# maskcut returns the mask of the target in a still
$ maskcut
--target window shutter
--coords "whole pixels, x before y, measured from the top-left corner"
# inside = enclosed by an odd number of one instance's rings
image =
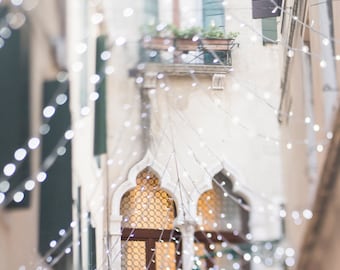
[[[276,17],[272,17],[270,18],[266,18],[262,19],[262,29],[263,39],[263,43],[276,43],[277,37],[277,24]]]
[[[88,270],[95,270],[96,268],[96,230],[91,224],[91,215],[89,212],[88,219],[88,248],[89,246],[88,250],[89,254],[88,255],[89,261],[89,265]]]
[[[252,11],[253,17],[254,19],[263,18],[276,17],[281,15],[281,9],[279,8],[275,8],[278,6],[282,7],[282,0],[252,0]],[[274,1],[275,3],[271,2]]]
[[[40,193],[39,240],[39,251],[42,256],[50,249],[49,243],[53,240],[58,240],[62,237],[58,234],[61,229],[67,230],[72,220],[72,192],[71,169],[71,141],[66,144],[66,150],[65,154],[58,156],[53,165],[46,171],[47,175],[47,179],[41,184]],[[55,113],[49,122],[50,130],[47,134],[42,137],[42,160],[49,156],[59,141],[64,135],[65,131],[69,129],[70,123],[70,115],[69,104],[68,101],[56,109]],[[59,82],[55,81],[50,81],[44,83],[44,89],[43,106],[48,105],[49,101],[55,96],[56,92],[61,86]],[[73,238],[70,236],[69,241]],[[67,85],[63,86],[61,87],[67,87]]]
[[[94,155],[99,155],[105,153],[107,149],[106,136],[106,128],[107,130],[106,121],[106,79],[104,71],[105,71],[105,62],[101,58],[101,54],[104,50],[105,52],[106,36],[101,36],[97,38],[96,57],[96,74],[100,75],[100,81],[97,85],[97,91],[99,95],[98,99],[95,102],[95,120],[94,127],[95,125],[94,136]]]
[[[206,30],[208,28],[212,25],[212,21],[216,27],[219,27],[224,28],[225,24],[225,19],[223,1],[219,0],[203,0],[203,26]]]
[[[23,146],[29,137],[29,76],[28,53],[27,44],[29,44],[28,39],[28,35],[25,35],[28,26],[26,24],[22,29],[18,30],[11,29],[11,36],[4,41],[4,45],[0,49],[0,79],[1,87],[0,110],[0,122],[2,125],[2,129],[0,133],[0,166],[1,174],[4,166],[13,161],[13,154],[18,148]],[[4,178],[0,178],[0,192],[4,192],[7,195],[15,191],[22,182],[30,175],[29,164],[29,159],[28,157],[17,167],[16,172],[7,180]],[[13,201],[8,204],[6,208],[29,207],[29,192],[24,192],[24,200],[18,203]],[[9,10],[3,5],[0,9],[0,23]],[[2,190],[4,181],[10,183],[9,190]]]

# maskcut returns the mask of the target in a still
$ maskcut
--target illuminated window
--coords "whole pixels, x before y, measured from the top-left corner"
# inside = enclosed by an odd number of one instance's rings
[[[137,176],[136,183],[136,187],[125,194],[121,201],[121,215],[123,216],[122,225],[122,269],[126,270],[143,269],[153,269],[176,270],[176,263],[179,262],[178,256],[180,249],[180,235],[178,231],[174,229],[173,225],[176,212],[174,201],[169,194],[160,188],[158,178],[150,168],[146,168]]]
[[[195,255],[196,253],[195,267],[200,270],[207,269],[231,269],[239,264],[240,269],[248,269],[249,265],[242,261],[233,247],[233,245],[245,242],[245,236],[248,232],[248,212],[244,209],[247,206],[245,200],[233,193],[232,188],[232,183],[222,172],[215,175],[213,182],[213,188],[202,194],[198,202],[197,213],[203,222],[195,234]]]

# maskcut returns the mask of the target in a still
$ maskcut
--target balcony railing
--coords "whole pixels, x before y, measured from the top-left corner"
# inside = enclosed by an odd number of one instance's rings
[[[190,39],[154,37],[147,36],[142,39],[142,47],[143,49],[141,55],[142,61],[147,62],[153,62],[165,64],[187,64],[191,65],[195,64],[202,65],[219,65],[228,67],[232,67],[232,57],[231,53],[233,48],[239,44],[235,42],[235,39],[219,39],[197,38]]]

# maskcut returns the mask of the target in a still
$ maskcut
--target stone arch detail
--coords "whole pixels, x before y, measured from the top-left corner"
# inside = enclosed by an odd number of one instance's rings
[[[136,187],[136,179],[138,174],[146,168],[149,167],[158,177],[160,184],[160,188],[167,192],[174,200],[176,208],[179,212],[178,202],[178,198],[176,196],[176,185],[171,179],[170,175],[166,169],[166,168],[156,161],[150,151],[148,151],[143,159],[130,169],[129,174],[128,172],[127,180],[120,184],[117,188],[113,193],[111,203],[111,216],[120,216],[120,206],[121,200],[124,194],[130,190]],[[179,214],[177,211],[177,215]]]
[[[228,161],[222,161],[224,162],[219,162],[207,168],[206,172],[204,175],[203,180],[200,185],[197,186],[198,192],[196,192],[194,200],[196,203],[195,208],[196,210],[198,200],[201,195],[208,190],[212,189],[212,180],[214,176],[218,173],[222,171],[230,180],[232,182],[233,188],[232,190],[234,194],[239,196],[243,198],[247,202],[250,207],[257,204],[256,199],[246,186],[244,177],[238,172],[240,171],[234,168]]]

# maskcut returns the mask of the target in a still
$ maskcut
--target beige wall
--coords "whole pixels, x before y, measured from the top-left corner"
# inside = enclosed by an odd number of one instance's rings
[[[319,5],[314,5],[315,1],[307,1],[306,11],[302,0],[301,2],[298,16],[299,20],[313,27],[313,31],[303,27],[302,23],[298,23],[294,33],[293,48],[301,49],[304,44],[310,46],[310,56],[300,51],[296,51],[289,64],[287,77],[282,77],[287,83],[283,98],[283,114],[293,113],[289,120],[281,122],[283,173],[283,181],[285,188],[288,214],[295,210],[299,211],[301,216],[303,209],[312,209],[320,177],[323,170],[328,151],[329,140],[326,134],[332,131],[332,117],[326,116],[325,109],[333,104],[327,104],[325,100],[329,94],[322,90],[325,83],[325,72],[320,66],[324,51],[331,49],[331,45],[327,46],[322,45],[323,37],[319,34],[325,29],[320,29],[320,17]],[[290,216],[286,219],[288,243],[293,245],[299,255],[299,249],[304,239],[307,221],[303,218],[295,220]],[[335,39],[339,39],[339,29],[335,15]],[[339,5],[333,3],[333,14],[338,14]],[[333,60],[327,65],[326,74],[334,64],[335,54]],[[293,147],[289,150],[286,146],[286,141],[292,141]],[[321,152],[317,151],[317,147],[320,143],[325,149]],[[320,131],[313,131],[314,124],[320,125]],[[305,117],[311,117],[311,123],[305,123]],[[333,100],[338,100],[339,96],[335,92]],[[283,34],[288,35],[289,31],[286,27]],[[308,93],[311,93],[312,101],[310,98]],[[288,107],[290,100],[292,105]]]
[[[261,37],[256,35],[256,31],[261,32],[261,21],[251,20],[251,2],[228,1],[229,5],[225,10],[231,14],[235,9],[242,10],[239,18],[227,22],[229,31],[239,31],[240,48],[235,48],[233,52],[233,71],[226,74],[225,89],[221,91],[211,90],[212,75],[180,76],[164,73],[164,78],[157,81],[155,88],[147,91],[151,104],[151,130],[145,130],[151,140],[147,157],[142,138],[140,85],[136,84],[135,78],[128,76],[128,69],[134,68],[137,61],[137,42],[141,20],[137,17],[126,20],[124,36],[128,40],[124,46],[113,46],[111,64],[116,71],[109,77],[108,98],[108,157],[109,161],[108,176],[113,188],[111,197],[112,209],[119,209],[119,196],[124,186],[131,188],[127,183],[135,181],[129,177],[136,171],[150,164],[160,176],[167,175],[174,186],[179,176],[184,189],[184,202],[188,217],[196,223],[196,200],[200,193],[211,187],[212,176],[220,170],[224,169],[231,172],[233,179],[239,183],[235,185],[235,190],[249,199],[253,213],[250,226],[255,238],[259,240],[280,238],[280,230],[277,206],[282,201],[281,171],[279,146],[272,140],[267,141],[265,137],[280,139],[275,110],[266,105],[265,100],[274,106],[278,106],[280,91],[280,68],[279,47],[275,45],[263,46]],[[112,226],[120,232],[119,211],[112,210]],[[164,186],[174,194],[176,202],[181,202],[179,191],[172,186]],[[109,21],[113,30],[118,26],[117,21]],[[175,159],[171,156],[175,149],[178,166],[177,172]],[[179,221],[183,211],[179,203]],[[115,40],[121,33],[117,32],[111,39]],[[116,11],[123,7],[117,2]],[[169,87],[169,91],[164,91],[164,87]],[[244,23],[245,27],[240,26],[240,21]],[[191,149],[195,155],[190,155]],[[135,11],[138,15],[138,6]]]
[[[41,114],[41,108],[42,84],[45,80],[51,79],[55,79],[57,74],[57,68],[54,60],[51,54],[51,41],[60,34],[60,29],[58,13],[55,12],[56,8],[55,1],[42,1],[34,10],[30,11],[30,16],[26,20],[26,25],[22,27],[26,32],[29,28],[30,42],[27,46],[30,46],[30,84],[31,130],[31,136],[37,136],[40,124]],[[38,250],[39,210],[39,187],[30,193],[30,207],[21,209],[6,210],[0,209],[0,253],[1,269],[19,269],[20,266],[25,266],[25,269],[34,269],[42,263]],[[40,149],[33,151],[31,162],[33,176],[38,170]]]

